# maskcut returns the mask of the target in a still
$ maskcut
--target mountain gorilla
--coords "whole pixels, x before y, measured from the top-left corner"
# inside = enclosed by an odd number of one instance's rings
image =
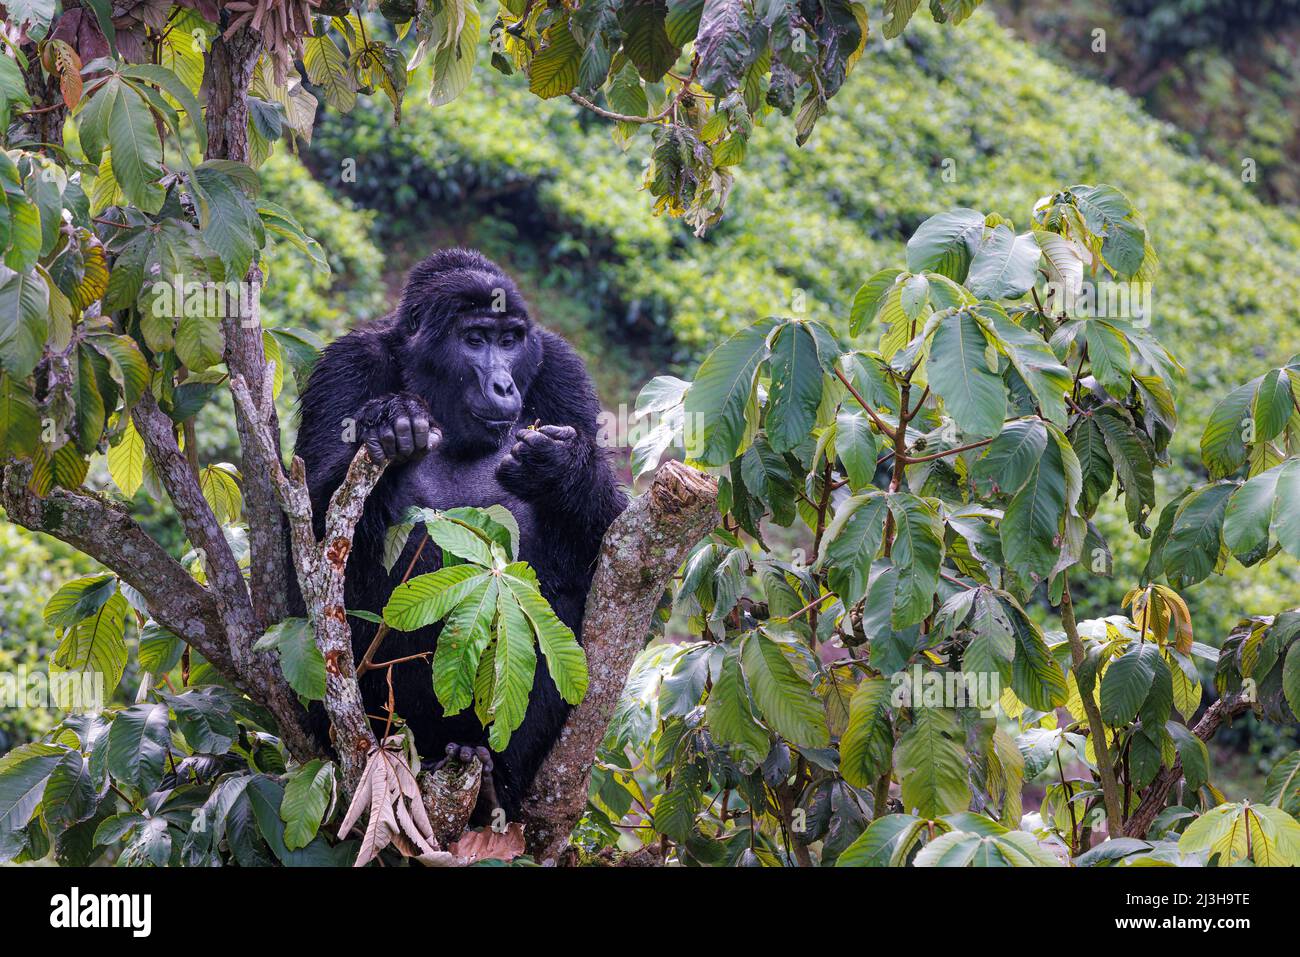
[[[563,339],[533,323],[517,287],[499,267],[475,251],[455,249],[436,252],[411,270],[396,312],[355,329],[327,347],[302,394],[296,452],[305,463],[319,537],[329,499],[340,484],[361,442],[376,459],[391,463],[367,502],[346,568],[346,607],[379,613],[414,556],[419,537],[413,535],[389,575],[381,562],[385,531],[412,505],[436,508],[506,506],[520,528],[519,558],[530,563],[557,615],[580,637],[585,602],[602,536],[627,503],[606,456],[596,445],[598,401],[582,361]],[[512,821],[541,762],[558,735],[568,711],[540,657],[526,717],[501,755],[488,755],[485,732],[471,709],[446,717],[433,693],[430,659],[411,660],[392,669],[396,711],[412,730],[422,757],[468,759],[477,752],[487,770],[476,820],[481,822],[495,796]],[[392,632],[385,638],[379,661],[433,651],[439,629],[436,625],[411,633]],[[364,674],[360,683],[369,715],[383,715],[388,691],[383,670]],[[354,656],[359,660],[375,635],[376,625],[352,618]],[[425,547],[416,562],[414,575],[438,569],[439,549]]]

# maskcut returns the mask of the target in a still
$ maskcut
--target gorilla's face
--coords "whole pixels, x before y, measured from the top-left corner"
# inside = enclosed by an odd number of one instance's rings
[[[517,315],[472,311],[456,318],[426,353],[431,360],[424,370],[421,392],[429,399],[432,413],[453,445],[467,452],[499,448],[517,427],[525,397],[540,362],[541,343],[527,319]]]

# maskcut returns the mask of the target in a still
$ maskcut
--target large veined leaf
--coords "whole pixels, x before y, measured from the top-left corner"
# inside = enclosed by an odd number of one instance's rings
[[[1012,321],[1001,307],[991,303],[982,303],[972,309],[972,314],[979,320],[990,337],[1008,357],[1012,365],[1033,394],[1045,418],[1063,428],[1067,423],[1064,396],[1070,389],[1073,381],[1069,371],[1057,359],[1045,340]]]
[[[1065,704],[1068,692],[1064,673],[1052,655],[1041,632],[1035,624],[1014,601],[1008,600],[1002,605],[1015,640],[1015,656],[1012,666],[1012,689],[1018,699],[1036,710],[1049,712]]]
[[[1263,796],[1264,800],[1294,816],[1300,809],[1300,749],[1291,752],[1274,766],[1270,772],[1264,785]]]
[[[347,57],[326,32],[319,36],[310,36],[305,39],[303,61],[309,81],[323,91],[326,101],[331,108],[345,114],[351,112],[355,105],[357,97],[355,82]]]
[[[218,522],[224,525],[235,523],[239,521],[242,508],[242,496],[237,478],[232,465],[206,465],[200,471],[199,479],[201,491]]]
[[[1082,481],[1081,499],[1083,517],[1092,517],[1103,496],[1113,484],[1115,470],[1113,461],[1107,448],[1105,439],[1093,416],[1078,418],[1071,431],[1070,441],[1079,462]]]
[[[40,804],[49,778],[67,752],[66,748],[44,743],[29,743],[18,747],[0,758],[0,837],[25,827]]]
[[[1237,557],[1244,557],[1256,552],[1267,545],[1269,538],[1269,530],[1273,519],[1275,495],[1279,477],[1288,463],[1275,467],[1257,475],[1231,493],[1224,512],[1223,529],[1223,542]]]
[[[288,682],[295,692],[310,700],[320,700],[325,697],[326,685],[326,671],[324,659],[316,643],[311,624],[304,618],[289,618],[271,626],[253,648],[258,651],[278,650],[281,667]]]
[[[965,281],[973,253],[982,237],[985,224],[984,215],[972,209],[960,208],[928,218],[917,229],[908,242],[906,251],[908,268],[911,272],[934,271],[959,283]]]
[[[1106,391],[1117,399],[1124,399],[1131,389],[1132,359],[1127,338],[1113,326],[1101,319],[1088,319],[1084,325],[1089,360],[1093,374]]]
[[[1257,441],[1267,441],[1273,439],[1283,431],[1291,417],[1294,406],[1293,390],[1290,377],[1286,369],[1271,369],[1261,380],[1252,402],[1252,409]]]
[[[873,788],[879,784],[878,779],[891,768],[894,740],[887,710],[891,693],[891,683],[883,678],[866,678],[858,685],[850,701],[848,725],[840,741],[840,770],[845,780],[856,787]]]
[[[490,707],[493,720],[489,732],[489,745],[493,751],[500,752],[504,750],[512,734],[523,722],[536,668],[536,657],[531,626],[512,591],[501,587],[498,591],[498,611],[492,660],[493,683]]]
[[[890,814],[874,819],[867,828],[836,860],[836,867],[899,867],[905,864],[909,855],[918,845],[926,833],[928,822],[912,814]]]
[[[1253,440],[1254,424],[1252,408],[1261,377],[1233,390],[1213,408],[1204,430],[1201,441],[1202,460],[1209,470],[1211,478],[1223,477],[1233,472],[1246,461],[1247,447]]]
[[[829,732],[823,707],[804,678],[800,676],[776,643],[759,632],[753,632],[744,638],[741,649],[741,660],[743,671],[763,720],[789,742],[804,747],[825,747],[829,741]]]
[[[1283,664],[1282,677],[1282,684],[1284,696],[1291,709],[1293,714],[1300,718],[1300,641],[1296,641],[1291,644]]]
[[[47,602],[43,613],[46,623],[57,628],[68,628],[94,614],[118,592],[118,584],[114,575],[107,574],[86,577],[67,582],[61,586]]]
[[[1300,863],[1300,823],[1280,808],[1243,802],[1219,804],[1189,824],[1179,840],[1179,849],[1185,852],[1208,852],[1212,862],[1222,866],[1231,866],[1248,860],[1259,866],[1294,866]]]
[[[885,0],[885,9],[889,19],[884,23],[883,30],[884,36],[891,39],[897,37],[901,34],[920,4],[920,0]]]
[[[1044,451],[1031,470],[1022,488],[1014,496],[1005,511],[1000,530],[1003,553],[1010,567],[1024,576],[1046,577],[1055,566],[1060,550],[1057,538],[1066,503],[1066,478],[1060,448],[1054,440],[1045,444]]]
[[[472,578],[477,587],[452,609],[436,643],[432,665],[434,692],[446,715],[457,714],[473,702],[474,680],[482,654],[492,639],[492,625],[496,610],[498,581],[494,576],[482,575]],[[467,566],[452,566],[459,569]]]
[[[304,765],[287,783],[280,807],[280,816],[285,825],[284,842],[287,849],[294,850],[306,847],[315,837],[334,800],[335,792],[335,770],[333,765],[317,758]]]
[[[770,740],[766,730],[755,720],[748,692],[745,687],[738,656],[733,650],[724,657],[720,667],[717,681],[713,684],[706,702],[706,718],[711,734],[718,743],[735,746],[752,761],[761,761],[769,750]]]
[[[109,447],[106,458],[110,476],[122,494],[128,498],[133,497],[143,483],[145,462],[145,451],[143,439],[135,428],[133,420],[128,417],[125,429],[116,444]]]
[[[770,444],[775,451],[782,452],[792,449],[807,439],[815,422],[822,395],[822,368],[818,358],[817,344],[805,323],[789,322],[777,330],[772,340],[769,362],[772,382],[766,409],[766,430]]]
[[[756,372],[766,353],[766,339],[771,327],[770,322],[760,322],[737,333],[713,350],[701,365],[684,402],[686,417],[686,449],[691,457],[705,464],[722,465],[730,461],[737,451],[746,428],[746,409],[751,400]]]
[[[1009,831],[999,834],[978,834],[957,830],[939,836],[924,847],[916,856],[914,863],[916,867],[1029,867],[1062,866],[1055,856],[1039,844],[1033,835],[1020,831]]]
[[[632,0],[619,6],[618,11],[619,23],[624,32],[623,51],[639,73],[648,83],[659,83],[676,60],[680,51],[669,37],[666,29],[667,7],[663,0]]]
[[[1205,579],[1214,569],[1221,553],[1221,532],[1228,501],[1235,488],[1231,483],[1216,483],[1193,491],[1179,505],[1162,551],[1163,570],[1174,588],[1185,587]]]
[[[1100,696],[1101,718],[1114,728],[1125,725],[1134,719],[1153,686],[1160,657],[1159,646],[1153,642],[1143,642],[1132,647],[1122,655],[1112,660],[1102,677]]]
[[[883,297],[894,287],[896,281],[903,271],[896,268],[888,268],[880,271],[869,277],[857,291],[852,302],[849,322],[851,335],[858,336],[875,317]]]
[[[34,270],[16,272],[4,266],[0,266],[0,366],[15,379],[25,379],[32,371],[40,359],[48,331],[49,288],[43,278]]]
[[[579,81],[579,69],[583,53],[571,32],[567,20],[559,20],[551,25],[545,32],[544,44],[533,57],[529,65],[529,90],[535,95],[543,99],[565,95],[574,89]]]
[[[41,812],[46,822],[57,828],[65,828],[88,819],[94,815],[99,801],[99,794],[90,763],[78,751],[72,750],[64,754],[49,776],[41,801]]]
[[[966,809],[971,799],[963,734],[952,712],[941,708],[915,709],[913,724],[901,738],[895,751],[895,771],[901,783],[901,796],[905,810],[912,811],[925,818],[932,818]]]
[[[891,555],[898,577],[897,589],[892,615],[892,623],[895,628],[905,628],[921,621],[930,614],[938,585],[938,577],[943,551],[943,528],[938,516],[927,502],[908,493],[897,492],[889,494],[889,507],[895,521],[895,534]]]
[[[177,726],[189,744],[197,753],[224,754],[239,734],[229,702],[218,695],[210,694],[206,689],[192,689],[180,695],[168,695],[165,699],[176,715]]]
[[[446,566],[434,572],[416,576],[395,588],[383,610],[383,618],[391,627],[405,631],[413,631],[440,620],[488,578],[491,574],[481,567],[468,564]]]
[[[162,204],[163,191],[158,182],[162,175],[162,151],[152,112],[142,96],[126,83],[111,83],[97,96],[110,96],[106,132],[113,159],[113,175],[128,202],[148,212],[156,212]]]
[[[1041,252],[1032,234],[1017,235],[1007,225],[998,225],[983,238],[974,253],[965,282],[972,294],[981,299],[1018,298],[1034,286]]]
[[[130,785],[142,793],[152,792],[161,781],[164,768],[164,758],[170,746],[168,707],[162,703],[142,703],[123,710],[116,715],[108,732],[107,747],[107,768],[114,778]]]
[[[878,447],[876,435],[872,429],[869,417],[863,412],[842,411],[837,414],[835,430],[835,444],[836,452],[847,475],[850,489],[856,493],[872,483],[876,471]]]
[[[1013,495],[1021,489],[1032,475],[1047,446],[1047,430],[1039,418],[1028,418],[1006,422],[986,452],[976,463],[971,476],[982,494],[1002,493]]]
[[[1106,408],[1093,415],[1091,420],[1100,432],[1108,454],[1125,495],[1126,511],[1130,522],[1136,525],[1143,521],[1155,502],[1155,492],[1152,455],[1145,441],[1137,429],[1111,408]]]
[[[545,659],[548,671],[562,698],[574,706],[582,700],[588,684],[588,671],[585,655],[570,628],[560,620],[537,588],[536,581],[506,573],[501,576],[502,583],[510,590],[527,619]]]
[[[105,697],[111,695],[121,680],[128,658],[128,651],[125,640],[125,621],[128,610],[127,600],[115,589],[103,604],[84,619],[68,628],[50,660],[50,672],[98,673],[103,676]]]
[[[1278,477],[1276,494],[1277,508],[1272,530],[1284,550],[1293,557],[1300,559],[1300,508],[1296,505],[1300,500],[1300,459],[1291,458],[1283,467]]]
[[[6,372],[0,372],[0,452],[8,456],[29,458],[36,454],[40,443],[41,421],[40,412],[33,396],[25,384]]]
[[[958,311],[943,319],[933,334],[927,365],[931,388],[944,402],[944,407],[962,431],[978,438],[997,435],[1006,416],[1006,389],[995,367],[990,368],[987,361],[988,343],[978,323],[966,311]]]
[[[445,105],[456,99],[468,86],[476,59],[481,27],[481,19],[477,4],[472,2],[446,2],[434,17],[432,33],[442,44],[433,53],[429,103],[435,107]]]
[[[875,492],[846,499],[838,508],[823,536],[821,551],[818,557],[820,565],[827,568],[830,587],[849,606],[862,598],[866,591],[872,565],[883,539],[885,519],[888,509],[888,499],[883,493]]]

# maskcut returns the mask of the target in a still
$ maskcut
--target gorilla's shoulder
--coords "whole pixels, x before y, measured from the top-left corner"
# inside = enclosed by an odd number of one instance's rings
[[[392,349],[391,339],[397,324],[396,313],[380,318],[364,322],[325,346],[309,380],[307,391],[317,388],[334,388],[356,378],[356,386],[368,386],[367,391],[385,386],[399,371]]]

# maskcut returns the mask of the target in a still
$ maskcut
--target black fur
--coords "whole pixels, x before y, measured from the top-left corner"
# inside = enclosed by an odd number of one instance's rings
[[[583,362],[562,338],[532,323],[520,292],[500,268],[475,251],[457,249],[438,252],[412,269],[396,312],[355,329],[327,347],[302,394],[296,452],[305,462],[319,536],[328,500],[341,481],[360,443],[400,417],[415,420],[425,412],[443,440],[429,455],[390,465],[367,504],[347,567],[347,608],[380,612],[413,555],[420,536],[415,534],[389,575],[380,559],[385,531],[411,503],[437,507],[505,505],[515,512],[521,527],[520,557],[536,569],[543,592],[562,620],[580,636],[585,601],[603,533],[627,503],[612,468],[596,441],[599,404]],[[564,722],[569,707],[560,699],[540,657],[538,671],[526,717],[503,754],[494,756],[497,793],[510,819],[516,819],[522,797]],[[470,709],[447,718],[433,695],[430,664],[415,660],[395,667],[396,712],[410,725],[422,756],[441,759],[447,744],[486,744],[486,734]],[[522,336],[493,339],[498,372],[508,367],[519,400],[500,397],[511,390],[499,373],[495,394],[482,375],[485,353],[457,330],[472,320],[523,330]],[[470,404],[492,408],[491,402],[518,404],[517,425],[567,426],[558,442],[530,432],[530,444],[516,443],[516,428],[475,418]],[[432,650],[438,628],[407,634],[392,632],[385,640],[379,661]],[[383,671],[371,671],[360,682],[369,714],[382,714],[387,692]],[[359,659],[374,635],[375,625],[352,618],[354,654]],[[424,548],[414,574],[438,568],[437,548]]]

